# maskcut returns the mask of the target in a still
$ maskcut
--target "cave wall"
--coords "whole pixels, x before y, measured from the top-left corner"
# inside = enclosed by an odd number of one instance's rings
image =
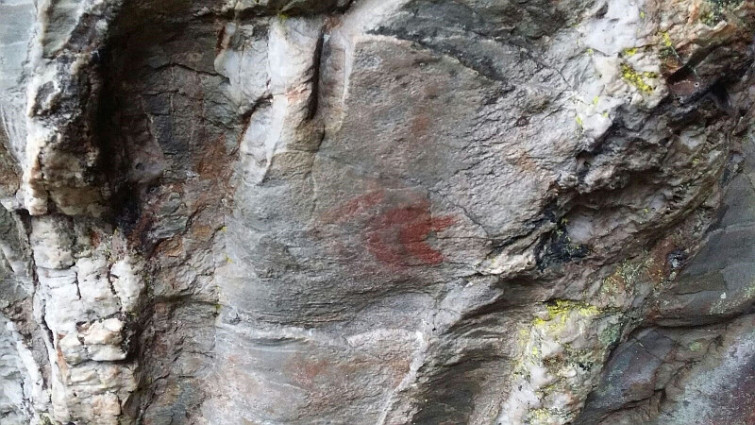
[[[748,0],[619,1],[343,0],[0,0],[0,383],[0,422],[4,424],[419,424],[739,424],[753,425],[755,257],[755,197],[754,68],[755,4]]]

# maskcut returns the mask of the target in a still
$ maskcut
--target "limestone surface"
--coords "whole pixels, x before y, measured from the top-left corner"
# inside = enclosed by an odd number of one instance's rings
[[[0,424],[61,425],[339,425],[755,425],[755,2],[747,0],[0,0]]]

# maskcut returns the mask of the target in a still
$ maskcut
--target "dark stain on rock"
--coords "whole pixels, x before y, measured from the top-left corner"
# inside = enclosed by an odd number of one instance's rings
[[[536,254],[538,269],[541,271],[551,267],[581,259],[585,257],[590,253],[590,249],[586,245],[572,242],[568,234],[563,226],[559,225],[556,229],[548,233],[540,242],[536,250]]]

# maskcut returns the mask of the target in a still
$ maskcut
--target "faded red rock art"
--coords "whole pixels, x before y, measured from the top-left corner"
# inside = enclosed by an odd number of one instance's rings
[[[415,196],[409,200],[397,203],[386,201],[386,190],[376,190],[356,197],[333,209],[326,212],[321,219],[323,223],[344,223],[364,221],[362,235],[365,246],[375,259],[384,264],[394,267],[404,267],[420,265],[436,265],[445,261],[442,253],[432,247],[428,242],[428,238],[435,232],[442,231],[455,223],[456,219],[451,216],[432,217],[430,210],[430,201]]]
[[[321,218],[323,223],[336,223],[346,221],[355,217],[372,207],[382,202],[385,197],[385,191],[382,190],[378,191],[372,191],[354,198],[338,207],[327,211]]]
[[[427,243],[427,239],[431,233],[441,231],[454,223],[454,219],[448,216],[436,218],[431,217],[429,210],[429,202],[425,201],[420,203],[392,208],[378,216],[368,224],[366,233],[368,250],[381,262],[392,265],[409,265],[415,260],[422,264],[429,265],[440,264],[443,260],[442,254]]]

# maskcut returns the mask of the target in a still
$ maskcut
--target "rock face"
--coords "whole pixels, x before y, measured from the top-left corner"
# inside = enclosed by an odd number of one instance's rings
[[[755,425],[755,67],[755,3],[749,0],[526,0],[0,0],[0,384],[0,424],[246,424],[515,425],[608,424]]]

